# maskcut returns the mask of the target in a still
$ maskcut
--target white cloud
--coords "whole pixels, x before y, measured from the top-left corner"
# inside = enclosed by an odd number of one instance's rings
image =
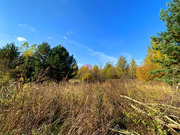
[[[67,37],[65,36],[63,36],[66,41],[67,39]]]
[[[27,41],[24,37],[17,37],[17,39],[19,42],[23,42],[24,40],[24,42]]]
[[[86,48],[90,53],[90,55],[96,56],[94,55],[98,56],[98,58],[104,61],[109,62],[113,62],[113,64],[116,64],[117,62],[117,58],[113,57],[114,56],[109,56],[102,52],[95,51],[87,47]]]
[[[33,27],[26,24],[19,24],[20,27],[28,28],[30,31],[35,32],[35,29]]]
[[[90,55],[95,56],[99,57],[97,58],[105,62],[113,62],[113,64],[116,64],[117,62],[117,58],[116,58],[112,56],[110,56],[102,52],[95,51],[88,47],[84,46],[79,43],[75,41],[70,40],[72,41],[69,40],[68,42],[76,45],[87,50],[88,51]]]

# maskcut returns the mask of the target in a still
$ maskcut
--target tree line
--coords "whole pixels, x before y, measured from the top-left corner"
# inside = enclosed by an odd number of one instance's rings
[[[63,46],[59,45],[55,47],[51,48],[49,44],[45,42],[39,45],[32,45],[30,46],[27,42],[22,45],[22,46],[18,48],[14,43],[8,44],[2,48],[0,50],[0,80],[2,84],[8,82],[13,79],[16,80],[21,80],[24,82],[41,82],[46,80],[49,79],[56,81],[58,83],[64,79],[67,80],[73,77],[77,74],[78,67],[76,61],[73,56],[69,54],[69,53]]]
[[[82,80],[83,81],[97,81],[97,80],[101,81],[107,79],[127,79],[129,78],[134,79],[136,76],[136,68],[137,66],[133,58],[132,59],[130,65],[127,62],[125,57],[121,56],[120,56],[118,61],[116,65],[117,66],[115,66],[109,62],[108,61],[103,69],[101,66],[95,65],[93,67],[90,65],[85,65],[80,68],[76,77]]]

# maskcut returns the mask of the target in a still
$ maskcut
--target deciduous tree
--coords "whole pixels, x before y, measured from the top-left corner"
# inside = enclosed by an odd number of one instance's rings
[[[116,67],[116,71],[119,79],[120,78],[125,78],[127,76],[128,66],[127,62],[125,58],[126,57],[120,56],[119,60],[118,61]]]
[[[136,77],[136,70],[137,66],[133,58],[132,59],[130,65],[128,69],[128,73],[130,78],[133,79]]]
[[[157,79],[163,76],[164,74],[165,73],[160,73],[152,74],[152,71],[158,69],[162,69],[162,67],[159,63],[155,63],[152,61],[156,59],[163,60],[165,58],[163,54],[159,53],[161,52],[155,49],[157,45],[158,44],[156,44],[153,42],[151,42],[151,46],[148,46],[146,58],[144,59],[144,63],[139,67],[137,67],[136,74],[137,78],[140,80],[148,81],[151,80]]]

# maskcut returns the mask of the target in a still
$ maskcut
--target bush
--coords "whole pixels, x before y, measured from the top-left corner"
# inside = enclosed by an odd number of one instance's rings
[[[81,81],[86,82],[92,82],[93,81],[93,77],[90,73],[86,73],[82,75],[81,80]]]

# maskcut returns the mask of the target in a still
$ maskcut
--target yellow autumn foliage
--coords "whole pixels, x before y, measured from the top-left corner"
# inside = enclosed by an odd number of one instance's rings
[[[93,81],[93,77],[90,73],[86,73],[82,75],[81,80],[81,81],[85,82],[89,82]]]
[[[153,80],[153,79],[161,77],[163,74],[162,73],[160,74],[161,73],[157,74],[151,74],[150,71],[152,71],[156,69],[160,69],[163,68],[159,65],[153,63],[149,63],[149,64],[142,65],[139,67],[137,67],[136,71],[136,75],[139,80],[146,81]]]
[[[156,79],[154,78],[159,78],[163,76],[163,73],[151,74],[150,72],[157,69],[162,69],[162,67],[159,63],[155,63],[151,61],[156,59],[161,60],[165,59],[165,56],[164,55],[160,53],[161,52],[155,49],[157,46],[157,44],[153,42],[151,42],[151,47],[148,46],[147,53],[146,57],[144,61],[144,64],[138,67],[137,67],[136,71],[136,75],[139,80],[147,81],[152,80]]]

